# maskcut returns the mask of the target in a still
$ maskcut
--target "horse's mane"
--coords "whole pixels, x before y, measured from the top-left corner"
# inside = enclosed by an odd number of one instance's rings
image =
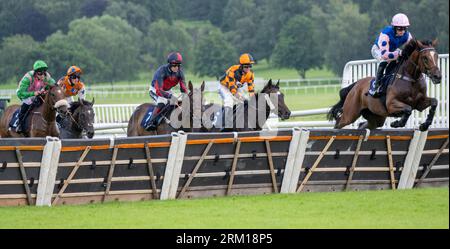
[[[422,40],[420,41],[423,45],[428,46],[432,46],[432,41],[430,40]]]
[[[409,57],[414,51],[418,49],[418,43],[416,39],[413,39],[406,44],[405,45],[402,54],[407,57]],[[420,40],[420,43],[426,46],[433,46],[431,40],[425,39],[427,40]]]

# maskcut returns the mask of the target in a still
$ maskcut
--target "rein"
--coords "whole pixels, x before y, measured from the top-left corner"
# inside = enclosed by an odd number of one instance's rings
[[[399,75],[398,72],[400,68],[399,66],[395,74],[395,78],[401,79],[404,80],[411,82],[415,82],[416,80],[417,79],[413,79],[405,75]],[[414,67],[414,69],[413,74],[415,75],[418,69],[421,73],[420,66],[411,59],[408,59],[408,60]],[[435,51],[435,48],[429,47],[425,48],[424,48],[418,51],[420,53],[427,51]],[[429,70],[426,70],[425,73],[427,75],[429,74]],[[419,76],[419,80],[420,78],[422,76]]]

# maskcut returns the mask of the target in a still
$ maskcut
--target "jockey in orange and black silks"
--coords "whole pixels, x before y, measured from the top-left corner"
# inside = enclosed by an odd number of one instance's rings
[[[240,56],[238,65],[234,65],[229,68],[226,72],[220,79],[219,89],[219,93],[223,101],[223,114],[225,117],[225,124],[232,124],[233,111],[234,99],[235,98],[241,101],[245,99],[244,90],[246,83],[249,96],[250,98],[255,94],[254,85],[254,74],[251,69],[255,61],[249,53],[245,53]],[[227,129],[223,129],[224,132]]]
[[[239,65],[234,65],[229,68],[226,72],[220,79],[219,93],[222,98],[224,102],[224,106],[229,107],[233,107],[233,96],[239,99],[243,99],[243,88],[246,83],[247,85],[248,92],[250,96],[254,95],[254,74],[252,70],[251,71],[252,66],[255,62],[253,58],[250,54],[246,53],[241,55],[239,61]]]
[[[63,89],[67,100],[70,103],[74,102],[73,101],[72,97],[76,95],[78,96],[79,100],[84,100],[86,92],[84,83],[83,82],[82,83],[80,78],[83,73],[81,69],[79,67],[75,66],[71,66],[67,71],[66,75],[58,80],[57,84]]]
[[[177,52],[173,52],[168,55],[167,60],[167,64],[160,66],[155,73],[150,87],[149,92],[150,96],[157,105],[155,109],[153,110],[152,119],[149,123],[149,126],[145,129],[150,130],[155,129],[157,124],[155,124],[156,118],[160,112],[169,102],[173,103],[178,101],[177,97],[172,93],[171,89],[179,84],[181,93],[188,93],[185,83],[185,79],[183,71],[181,66],[183,61],[181,54]]]

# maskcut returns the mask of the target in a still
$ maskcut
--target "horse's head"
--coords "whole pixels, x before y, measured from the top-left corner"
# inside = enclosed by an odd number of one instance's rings
[[[188,85],[189,91],[189,97],[191,105],[193,105],[194,101],[198,101],[202,106],[203,104],[204,96],[205,82],[203,81],[200,87],[201,88],[194,88],[192,83],[190,80]]]
[[[284,94],[280,91],[279,80],[276,85],[272,84],[272,79],[270,79],[268,83],[263,88],[260,93],[264,93],[267,94],[266,100],[271,110],[277,109],[278,111],[276,114],[283,120],[290,118],[291,112],[285,103]],[[272,98],[268,97],[273,94],[277,95],[276,96],[277,102],[277,106],[274,106],[275,103],[272,103]]]
[[[47,104],[54,108],[59,113],[63,115],[67,114],[68,108],[69,108],[69,104],[65,97],[65,95],[61,87],[57,85],[52,85],[48,90],[46,96],[46,100]]]
[[[95,132],[94,129],[94,120],[95,114],[93,108],[94,102],[95,104],[95,100],[94,98],[92,102],[91,102],[84,100],[80,100],[77,105],[74,109],[73,112],[73,116],[77,123],[79,129],[83,130],[81,131],[86,131],[88,138],[92,138],[93,137]]]
[[[416,49],[411,53],[411,58],[416,64],[421,73],[425,73],[432,81],[435,85],[441,83],[442,77],[441,71],[438,66],[438,54],[435,48],[437,44],[437,40],[431,41],[428,40],[424,41],[415,40],[411,40],[410,45]]]

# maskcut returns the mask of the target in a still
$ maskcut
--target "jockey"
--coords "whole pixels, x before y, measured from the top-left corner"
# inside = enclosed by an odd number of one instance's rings
[[[157,105],[153,112],[152,117],[148,126],[144,128],[148,131],[155,130],[158,124],[155,122],[159,119],[156,118],[163,108],[168,104],[174,104],[178,102],[178,98],[172,93],[171,89],[179,84],[181,93],[188,93],[187,89],[185,85],[185,79],[183,71],[181,67],[183,60],[181,54],[177,52],[173,52],[168,55],[167,60],[167,64],[160,66],[155,73],[149,91],[149,95]]]
[[[26,73],[21,80],[18,87],[17,92],[18,97],[22,103],[18,118],[18,125],[16,129],[16,133],[24,133],[24,122],[28,113],[31,108],[33,103],[37,96],[45,92],[47,86],[55,84],[55,81],[47,71],[48,67],[46,63],[41,60],[37,60],[33,66],[33,70]]]
[[[77,95],[79,99],[80,100],[84,100],[85,96],[85,86],[83,82],[81,82],[80,78],[83,73],[81,69],[79,67],[75,66],[71,66],[67,71],[66,75],[58,80],[57,84],[63,89],[64,93],[69,104],[73,102],[73,96]]]
[[[372,47],[371,52],[373,57],[380,63],[377,72],[375,83],[374,92],[369,91],[369,94],[374,97],[379,97],[379,92],[381,84],[381,78],[383,77],[384,71],[387,66],[390,62],[395,61],[402,55],[402,51],[400,47],[408,42],[413,38],[411,34],[407,29],[408,29],[410,25],[408,17],[405,14],[399,13],[394,15],[392,19],[391,25],[384,28],[379,35],[375,41],[375,43]]]
[[[250,97],[254,95],[254,74],[252,70],[251,71],[252,66],[255,62],[252,56],[247,53],[245,53],[240,56],[238,65],[234,65],[229,68],[226,72],[220,79],[219,89],[219,93],[223,101],[224,105],[224,114],[228,122],[224,122],[227,124],[232,124],[233,112],[233,105],[234,103],[233,98],[237,98],[239,100],[243,100],[245,99],[243,95],[244,91],[244,84],[247,83],[247,87],[248,91]],[[222,126],[225,127],[225,124]]]

